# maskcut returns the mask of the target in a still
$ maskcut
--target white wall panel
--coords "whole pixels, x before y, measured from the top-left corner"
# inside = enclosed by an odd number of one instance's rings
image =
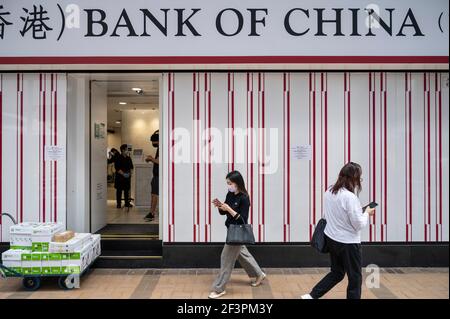
[[[222,242],[225,238],[224,218],[211,206],[210,201],[216,197],[223,199],[226,193],[225,176],[230,169],[238,169],[246,180],[252,203],[249,219],[253,225],[256,238],[261,242],[304,242],[309,240],[315,224],[322,215],[322,197],[324,190],[334,182],[343,164],[350,160],[360,163],[363,168],[363,189],[360,195],[362,204],[375,199],[380,205],[362,237],[366,241],[448,241],[448,184],[448,73],[382,73],[378,72],[286,73],[225,73],[164,73],[163,119],[164,123],[163,140],[166,146],[170,145],[170,132],[173,127],[181,127],[193,132],[195,118],[201,119],[199,130],[210,126],[220,131],[225,140],[225,128],[244,129],[251,126],[278,129],[276,152],[269,146],[270,134],[268,130],[264,136],[256,132],[253,140],[248,136],[243,151],[238,141],[226,140],[221,163],[188,163],[172,165],[170,161],[170,147],[165,147],[163,168],[168,180],[163,198],[164,241]],[[263,144],[266,154],[277,155],[278,169],[270,174],[262,174],[259,170],[261,163],[247,163],[252,157],[257,158],[263,151]],[[312,161],[294,159],[290,153],[291,148],[303,145],[312,145]],[[192,135],[191,150],[205,152],[206,141]],[[245,164],[238,161],[242,151]]]
[[[66,74],[25,74],[9,73],[0,75],[1,139],[1,188],[0,211],[12,214],[18,222],[27,221],[66,222],[66,159],[65,155],[66,143]],[[51,160],[45,157],[45,146],[58,146],[63,148],[64,152],[62,158],[57,161]],[[8,231],[11,221],[4,217],[0,219],[1,225],[0,241],[4,242],[9,240]]]

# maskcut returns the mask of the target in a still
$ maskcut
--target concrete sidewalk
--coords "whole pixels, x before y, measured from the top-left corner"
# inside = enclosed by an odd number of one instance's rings
[[[74,298],[115,298],[126,299],[161,298],[176,299],[207,298],[210,286],[218,269],[94,269],[82,278],[80,288],[69,291],[60,290],[55,279],[47,278],[43,283],[41,288],[35,292],[27,292],[23,290],[20,278],[9,278],[5,280],[0,280],[0,299],[19,298],[48,299],[63,298],[67,299]],[[381,268],[380,273],[380,287],[368,289],[364,283],[362,297],[367,299],[420,298],[449,299],[449,275],[448,268]],[[323,268],[270,268],[266,270],[268,277],[261,287],[253,288],[249,285],[250,281],[242,269],[236,269],[227,287],[227,294],[222,298],[241,299],[266,298],[298,298],[301,294],[306,293],[321,279],[329,269]],[[345,298],[346,279],[332,290],[325,298]],[[364,276],[368,275],[363,270]]]

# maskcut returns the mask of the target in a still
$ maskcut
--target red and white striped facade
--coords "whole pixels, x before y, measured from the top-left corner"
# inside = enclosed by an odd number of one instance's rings
[[[223,242],[226,234],[224,220],[211,205],[212,198],[223,199],[226,193],[225,174],[235,168],[243,174],[251,197],[249,221],[253,224],[256,238],[258,242],[305,242],[309,240],[315,224],[322,215],[322,196],[324,191],[336,178],[340,168],[348,161],[359,162],[363,168],[363,192],[359,195],[363,204],[375,199],[380,205],[363,234],[363,240],[376,242],[449,241],[449,102],[448,73],[422,72],[288,72],[284,73],[258,72],[253,73],[239,72],[163,73],[161,96],[161,215],[164,242]],[[1,190],[0,211],[10,213],[20,221],[58,221],[66,223],[66,160],[49,161],[44,158],[45,145],[71,146],[66,144],[66,92],[66,74],[34,73],[0,73],[1,142],[0,146]],[[173,147],[178,141],[172,140],[174,128],[183,128],[191,133],[191,163],[173,163]],[[217,129],[222,132],[224,161],[219,164],[196,160],[210,155],[211,145],[208,141],[218,138]],[[311,145],[311,161],[291,157],[291,148],[301,145]],[[240,140],[231,134],[225,134],[226,127],[236,131],[248,128],[267,128],[250,132],[241,149]],[[277,161],[278,169],[274,172],[257,160],[263,154],[269,155],[271,161]],[[10,222],[3,216],[0,237],[2,242],[8,241],[7,233]],[[270,129],[278,129],[276,150],[270,149]]]
[[[256,238],[260,242],[305,242],[309,240],[315,224],[322,215],[322,196],[327,186],[332,184],[343,164],[349,161],[359,162],[363,168],[363,190],[359,196],[363,205],[374,199],[380,204],[363,235],[363,241],[382,242],[411,242],[448,241],[449,211],[448,190],[449,126],[448,73],[374,72],[237,73],[167,73],[163,74],[162,119],[162,174],[170,178],[163,178],[162,207],[164,242],[223,242],[226,235],[224,220],[210,204],[212,198],[223,199],[226,193],[225,175],[232,169],[238,169],[245,177],[252,204],[248,220],[253,224]],[[173,128],[184,128],[191,132],[191,159],[198,159],[203,152],[209,154],[211,134],[202,136],[199,132],[211,127],[219,129],[226,138],[226,127],[236,130],[248,128],[278,128],[278,149],[268,150],[269,131],[254,131],[247,136],[244,148],[239,148],[235,137],[227,138],[223,149],[225,161],[221,163],[172,163],[174,156],[172,146],[180,141],[172,141]],[[262,174],[265,169],[259,161],[253,162],[263,153],[278,156],[278,168],[275,173]],[[290,154],[292,147],[311,144],[311,161],[294,159]],[[244,164],[235,159],[241,155],[245,158]]]
[[[1,160],[0,164],[1,172],[0,187],[1,191],[0,204],[0,210],[5,213],[10,213],[19,222],[25,221],[58,222],[66,223],[66,158],[56,161],[47,160],[45,154],[45,146],[59,146],[66,149],[66,75],[46,73],[36,74],[9,73],[0,75],[1,142],[0,146]],[[5,242],[9,240],[8,231],[11,221],[6,217],[0,218],[0,242]]]

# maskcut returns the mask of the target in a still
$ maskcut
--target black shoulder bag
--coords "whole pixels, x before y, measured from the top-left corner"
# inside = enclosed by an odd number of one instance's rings
[[[227,233],[226,244],[231,245],[248,245],[255,244],[255,240],[253,232],[252,225],[250,224],[246,224],[241,215],[240,217],[244,224],[230,224],[228,228]]]
[[[318,222],[315,229],[310,243],[312,247],[316,249],[318,252],[323,253],[328,253],[329,251],[328,246],[327,248],[326,237],[324,231],[327,223],[325,219],[321,218]]]

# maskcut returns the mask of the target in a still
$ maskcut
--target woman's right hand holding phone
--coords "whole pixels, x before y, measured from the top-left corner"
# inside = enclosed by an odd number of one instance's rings
[[[215,207],[218,208],[223,204],[216,198],[212,201],[212,202]]]
[[[368,213],[369,216],[373,216],[375,213],[375,208],[371,208],[368,206],[366,207],[364,212],[367,213]]]

